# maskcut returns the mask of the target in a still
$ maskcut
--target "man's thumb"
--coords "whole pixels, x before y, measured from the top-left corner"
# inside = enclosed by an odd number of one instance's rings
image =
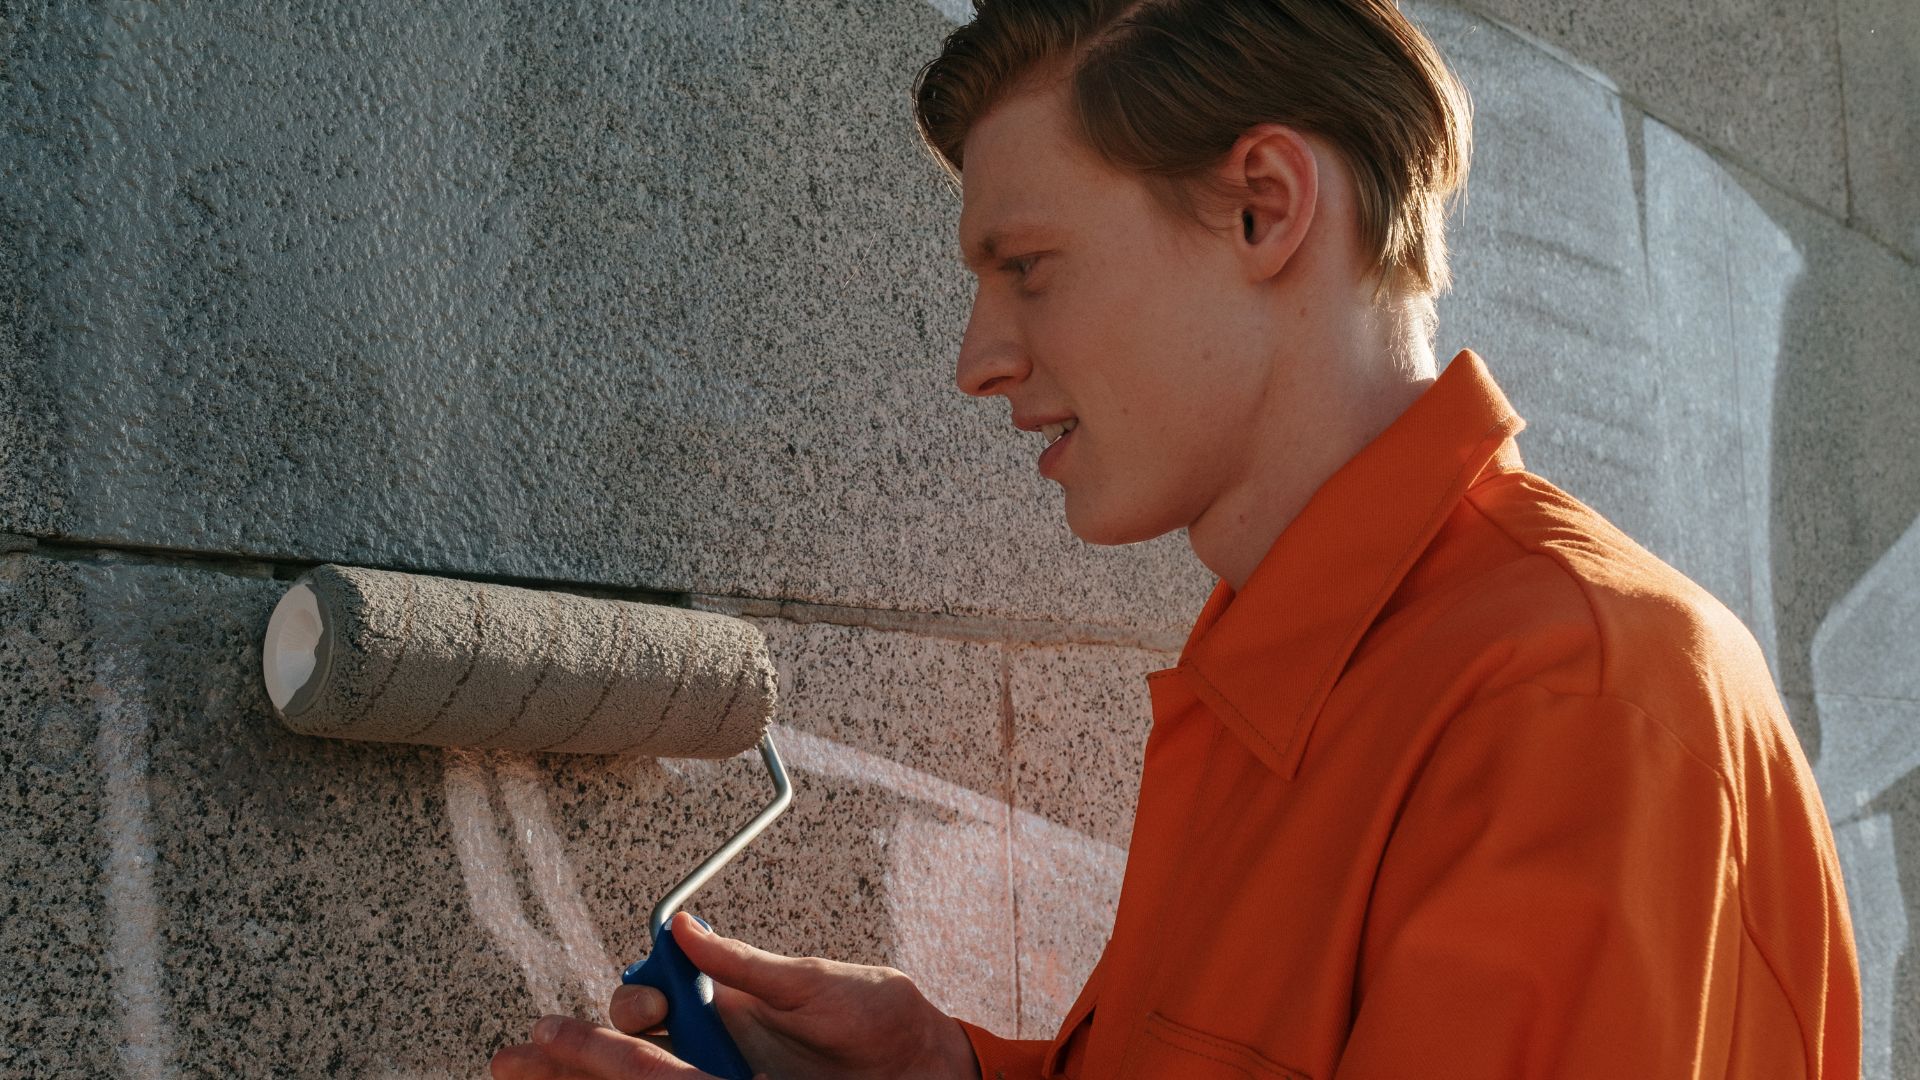
[[[813,967],[809,962],[759,949],[744,942],[714,934],[687,912],[675,914],[671,927],[676,943],[695,965],[716,982],[747,992],[776,1008],[787,1009],[796,1008],[815,993]]]

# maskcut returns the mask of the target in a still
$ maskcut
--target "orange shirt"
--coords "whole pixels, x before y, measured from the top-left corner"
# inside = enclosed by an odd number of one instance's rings
[[[1222,581],[1203,608],[1176,665],[1148,676],[1154,716],[1115,926],[1102,956],[1054,1040],[1008,1040],[966,1024],[985,1078],[1215,1078],[1859,1077],[1861,1042],[1859,972],[1833,837],[1813,780],[1754,637],[1721,603],[1570,496],[1524,468],[1512,436],[1524,427],[1476,354],[1463,350],[1405,414],[1325,482],[1236,595]]]

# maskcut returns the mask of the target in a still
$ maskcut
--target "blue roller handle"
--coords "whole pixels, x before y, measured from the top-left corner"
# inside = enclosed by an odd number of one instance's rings
[[[673,938],[670,919],[657,933],[650,956],[629,966],[622,975],[622,983],[652,986],[666,995],[668,1010],[665,1023],[675,1053],[682,1060],[722,1080],[753,1080],[754,1074],[724,1026],[714,1006],[712,980],[692,963]],[[693,916],[705,928],[709,924]]]

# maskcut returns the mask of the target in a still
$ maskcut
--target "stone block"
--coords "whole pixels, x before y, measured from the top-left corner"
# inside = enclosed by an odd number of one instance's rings
[[[110,687],[96,679],[94,655],[103,647],[87,640],[91,622],[81,596],[71,586],[72,568],[0,554],[0,870],[0,966],[10,974],[9,1007],[0,1019],[0,1073],[19,1076],[106,1076],[168,1055],[157,1045],[151,957],[157,943],[151,895],[152,853],[144,835],[128,832],[123,823],[136,799],[144,806],[145,794],[124,750],[128,729],[142,727],[147,717],[114,708]]]
[[[1020,1003],[1018,1038],[1051,1038],[1094,967],[1110,933],[1129,841],[1146,739],[1153,720],[1145,675],[1177,663],[1177,654],[1098,646],[1023,648],[1014,653],[1009,683],[1014,719],[1014,870],[1019,941]]]
[[[861,627],[749,617],[764,632],[779,675],[778,716],[806,717],[808,728],[847,749],[909,763],[946,783],[960,785],[984,797],[1005,802],[1010,795],[1002,702],[1004,647],[998,643],[876,631]]]
[[[917,142],[904,91],[951,25],[927,4],[890,4],[851,22],[833,6],[757,3],[504,9],[396,4],[287,18],[193,8],[118,18],[70,8],[11,37],[0,132],[17,164],[0,187],[0,246],[9,254],[0,416],[21,418],[0,462],[0,529],[105,542],[385,567],[1166,630],[1197,608],[1211,582],[1178,537],[1096,550],[1066,531],[1058,489],[1034,470],[1041,440],[1013,429],[1004,402],[967,399],[951,382],[971,286],[955,259],[958,201]]]
[[[1817,728],[1826,733],[1814,770],[1832,824],[1850,909],[1860,969],[1863,1011],[1863,1076],[1872,1080],[1893,1080],[1920,1071],[1920,976],[1916,975],[1912,926],[1916,900],[1913,867],[1920,856],[1920,755],[1914,735],[1920,728],[1920,701],[1824,692],[1814,696],[1791,694],[1785,700],[1798,728]]]
[[[44,329],[33,326],[19,262],[10,248],[11,230],[5,225],[7,205],[0,192],[0,311],[12,314],[0,317],[0,528],[42,535],[52,534],[65,509],[51,472],[52,457],[48,445],[53,433],[44,418],[52,413],[59,396],[41,365],[32,359],[44,339]]]
[[[1920,7],[1907,0],[1836,0],[1844,91],[1850,223],[1902,251],[1909,260],[1920,260]]]
[[[1753,622],[1749,556],[1751,531],[1744,485],[1738,367],[1727,299],[1726,220],[1721,168],[1709,154],[1664,125],[1646,118],[1642,123],[1643,207],[1652,324],[1659,452],[1656,468],[1647,473],[1658,494],[1658,523],[1642,543],[1714,595],[1751,626]]]
[[[1661,427],[1641,223],[1625,121],[1619,99],[1597,83],[1506,30],[1452,8],[1422,3],[1406,8],[1449,60],[1476,103],[1475,154],[1466,200],[1456,205],[1448,225],[1456,290],[1441,300],[1436,357],[1443,365],[1462,347],[1479,353],[1528,426],[1517,439],[1526,466],[1590,505],[1635,538],[1647,538],[1659,528],[1661,501],[1646,478],[1659,468]]]
[[[57,560],[25,552],[0,556],[0,727],[1,956],[16,978],[0,1069],[24,1075],[164,1074],[181,1068],[239,1075],[481,1075],[488,1055],[549,1010],[599,1018],[623,963],[644,954],[651,905],[771,795],[754,754],[719,762],[481,752],[307,738],[274,723],[260,681],[258,639],[285,582],[203,568],[101,558]],[[779,951],[901,966],[943,1007],[1006,1028],[1015,1022],[1008,809],[1002,787],[983,792],[944,777],[1005,779],[999,668],[971,675],[974,647],[928,639],[875,642],[842,628],[770,628],[786,663],[832,667],[835,655],[850,655],[830,689],[796,687],[774,728],[797,786],[794,807],[689,904],[723,931]],[[991,738],[926,739],[920,730],[993,734]]]
[[[1920,343],[1912,335],[1910,313],[1920,309],[1920,271],[1872,240],[1832,221],[1743,171],[1729,167],[1722,178],[1727,218],[1727,280],[1739,379],[1749,521],[1753,523],[1753,586],[1758,634],[1773,656],[1781,687],[1800,693],[1815,687],[1814,654],[1822,624],[1889,558],[1920,515],[1920,426]]]
[[[1766,177],[1842,217],[1846,212],[1847,150],[1843,137],[1841,49],[1828,0],[1754,0],[1716,4],[1649,4],[1633,0],[1468,0],[1469,5],[1540,37],[1596,69],[1661,120],[1751,162]]]
[[[1920,517],[1916,517],[1904,534],[1880,555],[1826,612],[1814,634],[1810,649],[1810,674],[1815,692],[1862,695],[1875,699],[1920,702]],[[1903,732],[1902,738],[1920,748],[1920,728]]]
[[[773,882],[792,882],[794,895],[816,897],[806,909],[789,908],[754,925],[767,948],[901,968],[940,1008],[992,1028],[1012,1025],[1015,989],[1012,886],[1007,866],[1009,775],[1003,697],[1002,645],[842,626],[753,618],[766,634],[781,685],[776,740],[815,791],[807,818],[791,827],[792,841],[769,847],[764,856]],[[843,852],[864,853],[850,866]]]

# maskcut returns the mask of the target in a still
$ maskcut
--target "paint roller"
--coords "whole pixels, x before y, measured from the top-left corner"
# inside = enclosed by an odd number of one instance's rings
[[[662,898],[650,914],[652,951],[623,972],[622,982],[654,986],[667,997],[667,1031],[681,1060],[726,1080],[751,1080],[753,1075],[712,1006],[712,983],[680,950],[666,926],[673,913],[791,803],[791,786],[768,731],[777,682],[761,631],[745,621],[709,612],[330,564],[303,573],[279,600],[266,628],[262,660],[267,693],[283,725],[298,733],[333,738],[549,752],[725,759],[757,745],[776,791],[771,802]]]

